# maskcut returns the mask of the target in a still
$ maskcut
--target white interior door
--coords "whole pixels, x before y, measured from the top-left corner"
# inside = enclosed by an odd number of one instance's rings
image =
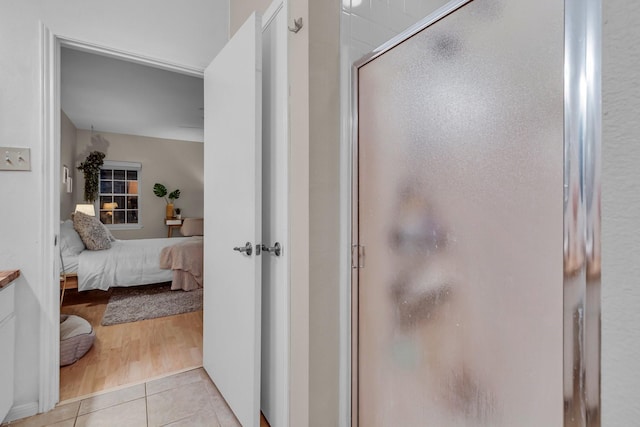
[[[205,158],[204,257],[204,334],[203,351],[204,367],[243,426],[258,426],[260,409],[261,304],[261,256],[256,255],[256,245],[261,242],[261,176],[262,172],[261,147],[262,126],[261,122],[262,92],[261,61],[261,18],[254,13],[245,23],[206,69],[204,78],[205,122],[204,154]],[[234,250],[244,248],[246,242],[252,249],[251,254]]]

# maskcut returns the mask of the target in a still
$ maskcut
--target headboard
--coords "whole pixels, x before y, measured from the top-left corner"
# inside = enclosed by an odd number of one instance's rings
[[[203,236],[203,218],[185,218],[182,225],[180,231],[183,236]]]

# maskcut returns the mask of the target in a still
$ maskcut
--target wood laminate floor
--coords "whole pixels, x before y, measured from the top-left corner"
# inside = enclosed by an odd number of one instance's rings
[[[85,356],[75,363],[60,369],[60,400],[63,401],[94,393],[121,387],[125,385],[141,383],[148,380],[202,366],[202,335],[203,315],[201,311],[160,318],[109,326],[100,325],[111,292],[93,291],[79,293],[74,290],[66,292],[60,313],[79,315],[90,322],[96,333],[96,339],[93,346]]]

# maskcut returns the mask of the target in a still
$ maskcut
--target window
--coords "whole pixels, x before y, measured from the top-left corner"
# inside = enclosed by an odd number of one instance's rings
[[[117,229],[141,228],[140,213],[139,209],[140,203],[139,187],[141,167],[141,163],[124,162],[104,161],[100,174],[99,196],[98,200],[99,206],[97,206],[100,220],[110,228]]]

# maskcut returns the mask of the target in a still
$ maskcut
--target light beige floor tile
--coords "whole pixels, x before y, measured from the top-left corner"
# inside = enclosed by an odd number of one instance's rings
[[[214,406],[217,417],[221,427],[242,427],[240,423],[235,416],[231,410],[223,399],[214,399]]]
[[[67,420],[58,422],[54,424],[50,424],[46,426],[48,427],[74,427],[75,425],[75,418],[74,418]]]
[[[204,381],[207,390],[213,400],[213,405],[221,427],[241,427],[239,422],[223,397],[213,382],[208,378]]]
[[[163,426],[206,411],[210,411],[214,409],[211,395],[209,394],[203,381],[198,381],[193,383],[181,386],[159,393],[147,396],[147,403],[149,418],[149,426],[154,427]]]
[[[141,398],[136,400],[124,403],[83,415],[78,417],[75,426],[80,427],[147,427],[146,404],[145,399]]]
[[[79,412],[79,415],[83,415],[92,412],[120,404],[145,397],[145,384],[140,384],[131,387],[103,394],[87,399],[81,401]]]
[[[174,375],[152,381],[146,383],[146,392],[147,396],[155,394],[174,388],[199,381],[208,377],[203,368],[198,368]]]
[[[182,419],[178,421],[167,424],[162,427],[220,427],[216,414],[213,408],[209,408],[204,411],[186,418]]]
[[[73,402],[65,405],[61,405],[46,413],[37,415],[10,423],[11,427],[41,427],[54,425],[62,421],[71,420],[75,419],[81,402]]]

